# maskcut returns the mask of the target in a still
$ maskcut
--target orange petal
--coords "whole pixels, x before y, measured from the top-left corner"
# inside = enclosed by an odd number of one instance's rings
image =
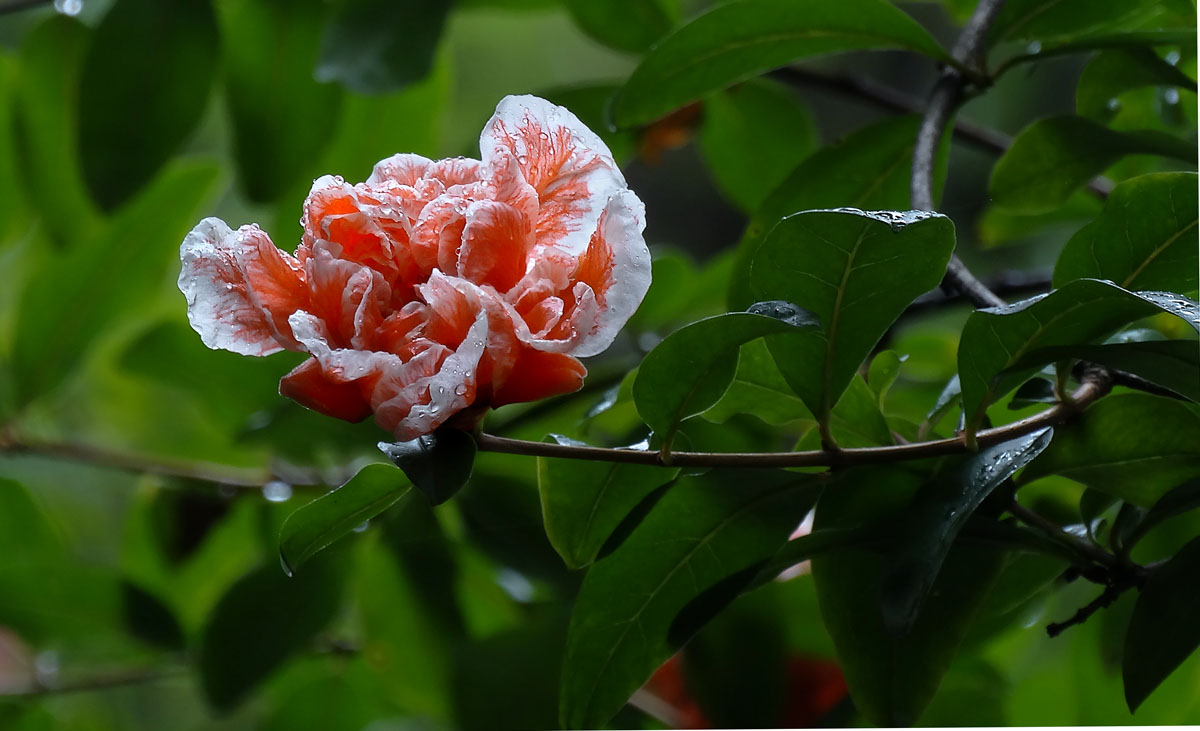
[[[587,369],[575,358],[563,354],[543,352],[523,347],[507,379],[502,386],[493,392],[491,404],[497,407],[506,404],[539,400],[550,396],[573,392],[581,388]]]
[[[359,384],[352,382],[340,382],[326,377],[316,359],[310,358],[282,378],[280,385],[280,394],[295,401],[308,408],[330,416],[352,422],[359,422],[372,414],[371,404],[363,397]]]

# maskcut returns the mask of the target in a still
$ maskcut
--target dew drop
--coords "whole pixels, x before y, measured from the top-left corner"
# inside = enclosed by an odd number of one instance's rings
[[[358,533],[364,533],[369,527],[370,523],[369,519],[361,523],[353,528],[353,532]]]
[[[81,12],[83,3],[82,0],[55,0],[54,4],[55,10],[61,14],[69,16],[76,16]]]
[[[1029,43],[1027,47],[1027,53],[1032,54],[1036,54],[1040,53],[1042,49],[1042,45],[1040,41],[1034,40]]]
[[[1173,50],[1166,54],[1164,60],[1169,64],[1173,66],[1178,64],[1181,57],[1179,51]]]
[[[44,686],[53,686],[57,685],[60,668],[60,658],[58,652],[53,650],[47,650],[36,655],[34,662],[35,677],[39,685]]]
[[[263,495],[268,502],[277,503],[285,502],[291,498],[293,493],[291,485],[285,482],[277,480],[273,480],[265,484],[262,489]]]
[[[1116,98],[1109,98],[1106,103],[1106,107],[1109,111],[1114,112],[1118,111],[1122,106],[1120,101]]]
[[[1178,89],[1173,88],[1168,88],[1163,93],[1164,102],[1170,105],[1175,105],[1179,103],[1180,98]]]

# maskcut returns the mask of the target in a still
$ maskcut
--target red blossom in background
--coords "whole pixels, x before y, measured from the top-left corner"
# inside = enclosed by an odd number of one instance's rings
[[[233,230],[217,218],[205,219],[183,240],[179,286],[187,298],[191,324],[209,347],[258,357],[289,349],[313,356],[282,379],[280,393],[325,414],[356,422],[374,413],[377,423],[403,441],[428,433],[445,423],[471,427],[489,408],[578,390],[587,371],[577,359],[603,352],[640,303],[650,283],[650,259],[643,237],[644,207],[627,185],[604,143],[567,110],[530,95],[503,99],[480,137],[481,161],[459,158],[435,161],[407,153],[378,162],[367,181],[353,186],[331,175],[316,180],[303,208],[303,239],[293,256],[281,251],[255,224]]]

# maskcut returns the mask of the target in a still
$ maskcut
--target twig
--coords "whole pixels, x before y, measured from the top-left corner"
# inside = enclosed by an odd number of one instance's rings
[[[1042,516],[1023,506],[1014,499],[1010,504],[1008,510],[1012,515],[1025,524],[1037,529],[1049,538],[1061,544],[1083,559],[1105,567],[1111,570],[1126,569],[1119,558],[1089,541],[1084,540],[1064,531],[1057,525]]]
[[[1023,296],[1042,293],[1050,290],[1052,285],[1050,275],[1017,271],[1005,271],[988,280],[984,285],[999,296],[1012,295]],[[963,294],[958,292],[949,293],[937,290],[918,297],[905,311],[902,316],[908,316],[932,309],[969,302]]]
[[[1116,601],[1132,585],[1127,583],[1107,585],[1101,595],[1091,602],[1077,610],[1073,616],[1066,621],[1048,624],[1046,630],[1049,637],[1056,637],[1069,627],[1084,623],[1092,614],[1101,609],[1106,608]]]
[[[962,99],[963,91],[971,79],[956,68],[946,67],[930,96],[914,148],[911,185],[911,198],[914,209],[934,210],[933,177],[938,147],[945,128],[952,114]],[[952,52],[953,57],[982,76],[981,63],[987,31],[1003,3],[1003,0],[980,0],[974,12],[961,33]],[[952,254],[942,286],[948,292],[962,292],[976,307],[991,307],[1005,304],[1004,300],[991,291],[976,278],[956,255]]]
[[[51,684],[37,683],[30,688],[9,693],[0,693],[0,698],[30,698],[51,695],[59,695],[98,691],[127,686],[158,682],[186,675],[191,670],[185,665],[171,667],[123,669],[62,684]]]
[[[671,452],[671,465],[676,466],[771,468],[814,466],[834,467],[895,462],[970,452],[963,436],[953,438],[894,446],[796,452],[742,453]],[[567,445],[511,439],[483,433],[476,436],[477,448],[482,451],[546,457],[663,466],[660,453],[655,451]],[[1059,424],[1076,415],[1107,392],[1107,380],[1087,377],[1067,402],[1060,403],[1037,415],[1003,426],[978,432],[977,439],[979,446],[988,446],[1010,440],[1048,426]]]
[[[44,5],[50,5],[54,0],[11,0],[0,5],[0,15],[17,12],[28,9]]]

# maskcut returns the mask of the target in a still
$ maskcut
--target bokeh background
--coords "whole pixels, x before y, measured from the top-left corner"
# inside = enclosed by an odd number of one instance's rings
[[[298,362],[293,353],[259,360],[206,350],[189,327],[176,283],[179,241],[202,216],[262,225],[282,249],[298,243],[301,205],[313,178],[326,173],[363,181],[376,161],[399,151],[433,156],[476,155],[478,133],[503,95],[532,92],[568,106],[608,140],[648,212],[647,239],[655,255],[655,288],[613,350],[589,363],[592,375],[580,395],[502,409],[489,417],[488,431],[534,440],[553,431],[611,445],[636,441],[638,421],[628,402],[598,414],[645,351],[676,326],[724,309],[730,258],[754,206],[807,155],[924,100],[938,74],[930,61],[894,51],[846,55],[722,93],[643,130],[612,133],[604,126],[604,102],[636,65],[644,39],[596,32],[585,3],[566,0],[460,0],[456,3],[289,0],[90,0],[56,3],[0,0],[0,659],[0,729],[405,729],[554,727],[562,638],[580,576],[567,571],[544,537],[532,460],[483,454],[464,494],[436,510],[410,497],[293,580],[279,568],[275,538],[288,513],[381,457],[373,445],[385,435],[369,423],[346,426],[279,398],[276,380]],[[1068,586],[999,610],[972,633],[922,725],[1200,723],[1200,661],[1192,657],[1133,718],[1121,700],[1118,668],[1124,603],[1051,642],[1041,627],[1092,599],[1088,586]],[[749,594],[709,627],[613,723],[619,727],[854,723],[808,575]],[[983,275],[1034,291],[1066,238],[1099,211],[1101,201],[1083,191],[1054,215],[1017,217],[988,207],[987,182],[996,152],[957,140],[950,147],[942,208],[957,224],[960,254]],[[1068,55],[1019,68],[962,111],[961,119],[1010,136],[1036,118],[1075,111],[1075,85],[1090,57]],[[966,308],[903,322],[888,345],[908,356],[900,381],[912,387],[894,408],[921,411],[955,370],[954,349]],[[1196,139],[1196,95],[1184,90],[1148,87],[1121,96],[1110,123],[1117,128],[1162,128]],[[787,438],[753,417],[738,416],[690,435],[725,449],[788,448]],[[965,0],[900,4],[948,45],[971,7]],[[1164,168],[1163,160],[1134,157],[1109,172],[1114,179]],[[1054,482],[1043,488],[1050,512],[1079,498],[1075,487]],[[712,3],[663,2],[675,23]],[[883,181],[907,198],[907,168]],[[1176,62],[1195,77],[1194,47]],[[867,79],[868,92],[852,90],[846,78]]]

